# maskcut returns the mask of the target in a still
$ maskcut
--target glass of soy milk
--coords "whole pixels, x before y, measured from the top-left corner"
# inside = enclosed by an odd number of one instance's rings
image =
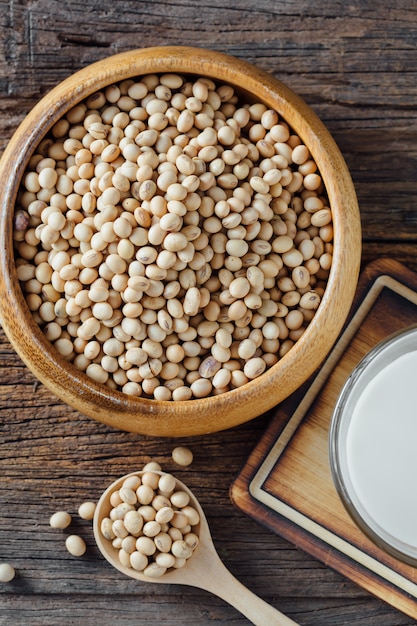
[[[343,388],[336,404],[332,418],[329,436],[330,462],[334,483],[347,510],[358,526],[380,547],[397,558],[417,567],[417,326],[413,326],[388,337],[372,349],[353,370]]]

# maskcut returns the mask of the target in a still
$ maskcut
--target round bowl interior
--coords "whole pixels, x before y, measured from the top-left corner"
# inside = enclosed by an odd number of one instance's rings
[[[417,424],[413,408],[417,399],[417,393],[414,382],[414,374],[417,363],[417,328],[413,326],[390,336],[372,349],[352,371],[340,394],[333,413],[329,435],[329,452],[332,475],[336,488],[347,511],[360,529],[382,549],[403,561],[417,566],[417,507],[414,495],[414,480],[417,468],[414,444],[417,432]]]
[[[354,187],[344,159],[329,132],[305,102],[273,76],[246,62],[217,52],[184,47],[161,47],[129,51],[99,61],[73,74],[48,93],[32,110],[18,128],[6,149],[0,163],[0,172],[3,183],[0,193],[0,223],[2,247],[0,253],[0,315],[3,327],[13,347],[34,375],[62,400],[86,415],[119,429],[158,436],[186,436],[214,432],[243,423],[277,405],[305,382],[321,363],[337,338],[349,311],[356,288],[361,254],[361,236],[359,212]],[[321,173],[332,211],[334,234],[333,260],[325,294],[313,320],[303,335],[285,356],[258,378],[239,388],[218,396],[178,402],[131,397],[96,383],[63,359],[46,339],[30,313],[17,279],[13,249],[13,212],[21,179],[30,158],[40,141],[57,121],[76,104],[91,94],[112,83],[136,76],[167,72],[204,76],[231,85],[251,101],[258,101],[275,110],[293,129],[309,149]]]

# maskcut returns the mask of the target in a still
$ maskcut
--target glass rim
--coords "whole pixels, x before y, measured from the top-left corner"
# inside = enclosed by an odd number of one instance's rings
[[[331,418],[328,443],[330,467],[333,481],[337,492],[346,510],[359,529],[379,547],[392,556],[412,566],[417,567],[417,528],[415,545],[410,545],[386,530],[369,514],[357,495],[351,479],[347,464],[346,443],[346,435],[349,428],[352,416],[352,410],[368,382],[394,360],[408,353],[417,352],[417,323],[404,329],[394,332],[374,346],[360,361],[353,369],[346,380],[336,402]]]

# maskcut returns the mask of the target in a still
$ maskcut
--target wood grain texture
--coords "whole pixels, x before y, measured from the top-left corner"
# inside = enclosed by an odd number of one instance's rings
[[[304,626],[410,626],[415,622],[239,511],[230,503],[229,486],[270,421],[270,414],[224,433],[173,441],[123,433],[95,423],[64,405],[33,378],[0,332],[0,560],[13,562],[19,574],[11,584],[0,586],[0,623],[22,626],[105,625],[166,624],[170,626],[249,623],[232,608],[209,594],[187,588],[144,585],[113,572],[94,548],[90,524],[78,520],[76,510],[81,501],[98,495],[110,481],[154,457],[187,481],[199,497],[205,508],[217,550],[233,574],[254,592]],[[283,80],[310,104],[333,134],[351,170],[360,205],[364,233],[363,264],[382,256],[394,257],[416,271],[417,210],[416,144],[417,126],[417,4],[415,0],[331,2],[242,0],[232,3],[222,0],[115,1],[0,0],[0,151],[4,148],[21,119],[45,93],[75,70],[108,55],[140,46],[184,44],[213,48],[249,60]],[[49,529],[49,515],[60,507],[75,514],[72,528],[87,538],[87,556],[77,560],[67,554],[63,544],[65,533]],[[196,462],[186,470],[177,471],[169,457],[173,446],[179,442],[192,447]]]
[[[349,3],[320,1],[312,8],[308,1],[276,2],[270,0],[254,3],[242,0],[230,7],[222,0],[213,3],[128,1],[115,3],[73,2],[0,2],[2,29],[2,44],[0,52],[0,111],[8,109],[11,116],[0,134],[0,145],[4,145],[16,124],[39,98],[73,71],[103,57],[140,46],[182,44],[201,46],[223,51],[251,61],[282,79],[311,105],[335,136],[347,160],[357,187],[361,209],[366,218],[364,237],[388,239],[393,225],[407,237],[412,229],[417,184],[415,175],[417,118],[415,105],[417,89],[415,75],[417,64],[416,2],[363,2],[359,0]],[[385,221],[386,210],[396,216],[395,224]]]

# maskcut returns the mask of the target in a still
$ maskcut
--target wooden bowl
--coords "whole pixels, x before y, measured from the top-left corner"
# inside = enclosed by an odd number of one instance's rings
[[[246,62],[217,52],[183,47],[159,47],[126,52],[99,61],[75,73],[53,89],[37,104],[20,125],[6,149],[0,163],[1,188],[0,193],[0,228],[2,245],[0,253],[0,316],[4,330],[13,347],[33,374],[64,402],[92,418],[115,428],[147,435],[180,437],[214,432],[244,423],[277,405],[303,384],[320,365],[336,340],[350,309],[357,283],[361,252],[361,233],[359,212],[354,187],[344,159],[328,131],[307,104],[273,76]],[[44,336],[28,308],[17,278],[12,240],[14,207],[21,179],[30,158],[40,141],[57,121],[78,102],[107,85],[135,76],[168,72],[202,75],[233,86],[248,99],[262,102],[285,119],[309,149],[322,175],[333,214],[334,238],[334,256],[325,294],[313,319],[302,336],[286,355],[259,377],[238,388],[217,396],[185,401],[159,401],[129,396],[96,383],[62,358]]]

